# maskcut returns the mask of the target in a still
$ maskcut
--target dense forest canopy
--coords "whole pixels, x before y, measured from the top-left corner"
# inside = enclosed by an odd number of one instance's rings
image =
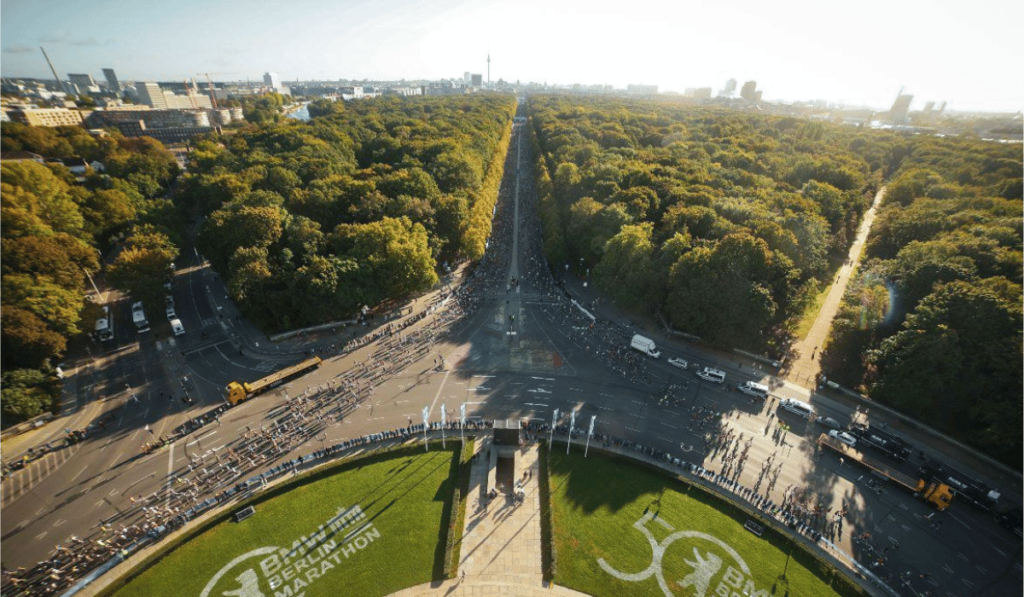
[[[181,180],[180,199],[205,216],[197,241],[200,250],[226,279],[229,291],[249,316],[271,330],[288,329],[352,316],[359,308],[427,288],[437,281],[437,265],[481,257],[490,231],[490,218],[496,197],[515,108],[514,96],[478,94],[451,98],[410,98],[388,97],[346,104],[322,102],[311,104],[311,122],[290,121],[247,128],[223,139],[197,142],[190,156],[189,171]]]
[[[844,254],[883,175],[899,165],[898,137],[818,122],[658,102],[542,96],[531,99],[532,126],[540,156],[537,165],[546,254],[552,263],[580,263],[593,269],[596,284],[624,306],[660,311],[676,327],[720,346],[784,350],[783,323],[799,311],[828,279],[829,261]]]
[[[53,160],[81,159],[102,164],[103,172],[90,169],[80,183],[60,162],[5,161],[2,166],[0,233],[2,240],[2,369],[2,414],[4,427],[48,411],[61,388],[53,374],[57,359],[65,352],[69,338],[92,329],[100,307],[85,300],[85,274],[96,274],[101,268],[100,252],[119,242],[123,250],[110,268],[110,282],[140,298],[162,302],[162,287],[170,260],[177,254],[175,241],[182,220],[172,202],[163,196],[179,171],[174,156],[151,138],[127,139],[116,134],[96,138],[80,127],[35,127],[5,122],[0,130],[3,151],[28,151]],[[143,276],[155,267],[160,275],[146,284]],[[165,257],[164,263],[150,264],[154,254]],[[139,267],[140,259],[150,267]]]
[[[1022,377],[1022,226],[1022,160],[1020,147],[965,139],[921,137],[906,142],[905,156],[887,188],[886,198],[869,237],[864,265],[848,290],[822,359],[828,376],[850,387],[860,387],[874,397],[1019,467],[1021,463]]]

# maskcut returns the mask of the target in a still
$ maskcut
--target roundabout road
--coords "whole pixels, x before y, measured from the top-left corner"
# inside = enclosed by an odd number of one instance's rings
[[[425,405],[436,422],[443,406],[451,422],[464,404],[469,418],[551,421],[556,408],[563,424],[572,410],[581,429],[596,415],[596,432],[639,442],[729,476],[782,502],[783,495],[799,489],[833,513],[846,508],[848,515],[836,544],[868,565],[868,549],[850,537],[870,532],[875,549],[888,548],[888,562],[875,572],[896,576],[908,570],[923,575],[917,588],[939,594],[1021,594],[1020,541],[965,504],[954,503],[937,529],[924,504],[890,486],[881,496],[866,487],[866,475],[814,450],[820,428],[774,411],[779,398],[813,399],[804,389],[747,366],[683,345],[666,345],[657,362],[628,348],[632,330],[608,319],[593,319],[572,302],[545,265],[531,176],[532,159],[523,124],[515,124],[487,256],[452,296],[443,287],[415,300],[414,313],[388,322],[401,329],[365,345],[343,350],[340,345],[366,329],[269,345],[225,297],[223,286],[197,253],[175,279],[174,298],[188,333],[181,342],[168,335],[162,321],[151,336],[134,334],[124,304],[117,304],[120,324],[117,346],[81,359],[69,372],[78,407],[45,432],[52,437],[103,420],[103,426],[54,464],[22,470],[4,481],[2,550],[5,568],[31,567],[71,537],[102,536],[105,525],[131,524],[145,518],[134,503],[147,496],[172,496],[183,479],[209,493],[327,444],[418,423]],[[302,358],[308,349],[324,348],[321,369],[224,412],[219,419],[150,454],[140,452],[145,441],[171,434],[186,421],[221,404],[227,381],[256,379]],[[296,397],[319,393],[338,397],[322,411],[309,410],[298,419],[302,432],[288,449],[265,460],[247,458],[245,448],[261,429],[278,429],[281,420],[303,409]],[[747,379],[770,383],[773,397],[766,403],[729,390]],[[818,413],[845,422],[855,414],[848,408],[814,395]],[[725,384],[700,381],[692,371],[707,364],[726,371]],[[219,485],[202,486],[203,470],[222,466],[234,476]],[[678,356],[690,362],[687,371],[668,365],[667,358]],[[222,464],[231,450],[237,455],[230,467]],[[790,430],[775,433],[781,419]]]

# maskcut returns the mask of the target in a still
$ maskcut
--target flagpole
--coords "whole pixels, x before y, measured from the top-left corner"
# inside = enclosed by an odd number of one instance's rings
[[[589,448],[590,439],[593,435],[594,423],[597,415],[592,415],[590,423],[590,427],[588,433],[585,450],[585,457],[586,459]]]
[[[567,447],[566,454],[568,455],[570,450],[571,442],[571,436],[574,429],[575,417],[575,413],[574,409],[571,413],[571,421],[569,434],[567,440]]]
[[[549,441],[549,451],[552,447],[553,437],[554,430],[558,419],[559,409],[555,408],[550,432]]]
[[[427,439],[427,432],[429,412],[429,407],[425,406],[422,411],[424,432],[424,440],[425,450],[429,452],[429,445]]]
[[[460,438],[464,446],[464,438],[465,416],[465,401],[460,408]]]

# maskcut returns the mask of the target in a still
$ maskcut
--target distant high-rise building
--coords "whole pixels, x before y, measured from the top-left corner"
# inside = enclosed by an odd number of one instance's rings
[[[739,95],[744,99],[752,102],[757,101],[758,97],[757,96],[756,85],[757,85],[756,81],[748,81],[744,83]]]
[[[491,60],[489,54],[487,56],[487,83],[490,84],[490,64]]]
[[[913,98],[913,95],[905,94],[900,94],[896,99],[890,111],[890,120],[892,124],[904,124],[907,120],[910,104]]]
[[[87,88],[96,85],[96,84],[92,76],[88,74],[68,74],[69,81],[80,88]]]
[[[658,85],[628,84],[626,90],[628,95],[641,96],[653,96],[658,94]]]
[[[471,85],[475,87],[482,87],[482,74],[471,74]]]
[[[140,102],[155,109],[167,109],[168,107],[163,91],[156,82],[152,82],[136,83],[136,88]]]
[[[270,72],[264,73],[264,81],[265,85],[274,89],[278,89],[282,87],[279,75],[276,73]]]
[[[116,76],[115,71],[111,68],[104,68],[103,73],[106,79],[108,88],[111,92],[119,93],[121,89],[120,84]]]
[[[718,93],[719,97],[732,97],[735,92],[737,86],[737,82],[735,79],[731,79],[726,82],[725,87]]]
[[[467,84],[467,85],[471,83],[471,73],[467,71],[465,71],[463,79],[465,84]]]

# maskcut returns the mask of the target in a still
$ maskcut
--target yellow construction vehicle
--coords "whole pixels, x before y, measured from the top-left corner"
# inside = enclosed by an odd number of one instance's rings
[[[839,454],[844,460],[858,463],[880,476],[893,481],[902,487],[910,491],[917,497],[941,511],[946,510],[951,502],[954,494],[949,486],[937,479],[925,478],[921,476],[916,477],[903,473],[876,459],[861,452],[852,446],[826,434],[821,434],[818,440],[819,445],[827,447]]]
[[[276,387],[283,383],[321,366],[321,358],[313,357],[300,363],[284,369],[251,383],[233,381],[226,387],[226,401],[231,405],[236,405],[243,401]]]

